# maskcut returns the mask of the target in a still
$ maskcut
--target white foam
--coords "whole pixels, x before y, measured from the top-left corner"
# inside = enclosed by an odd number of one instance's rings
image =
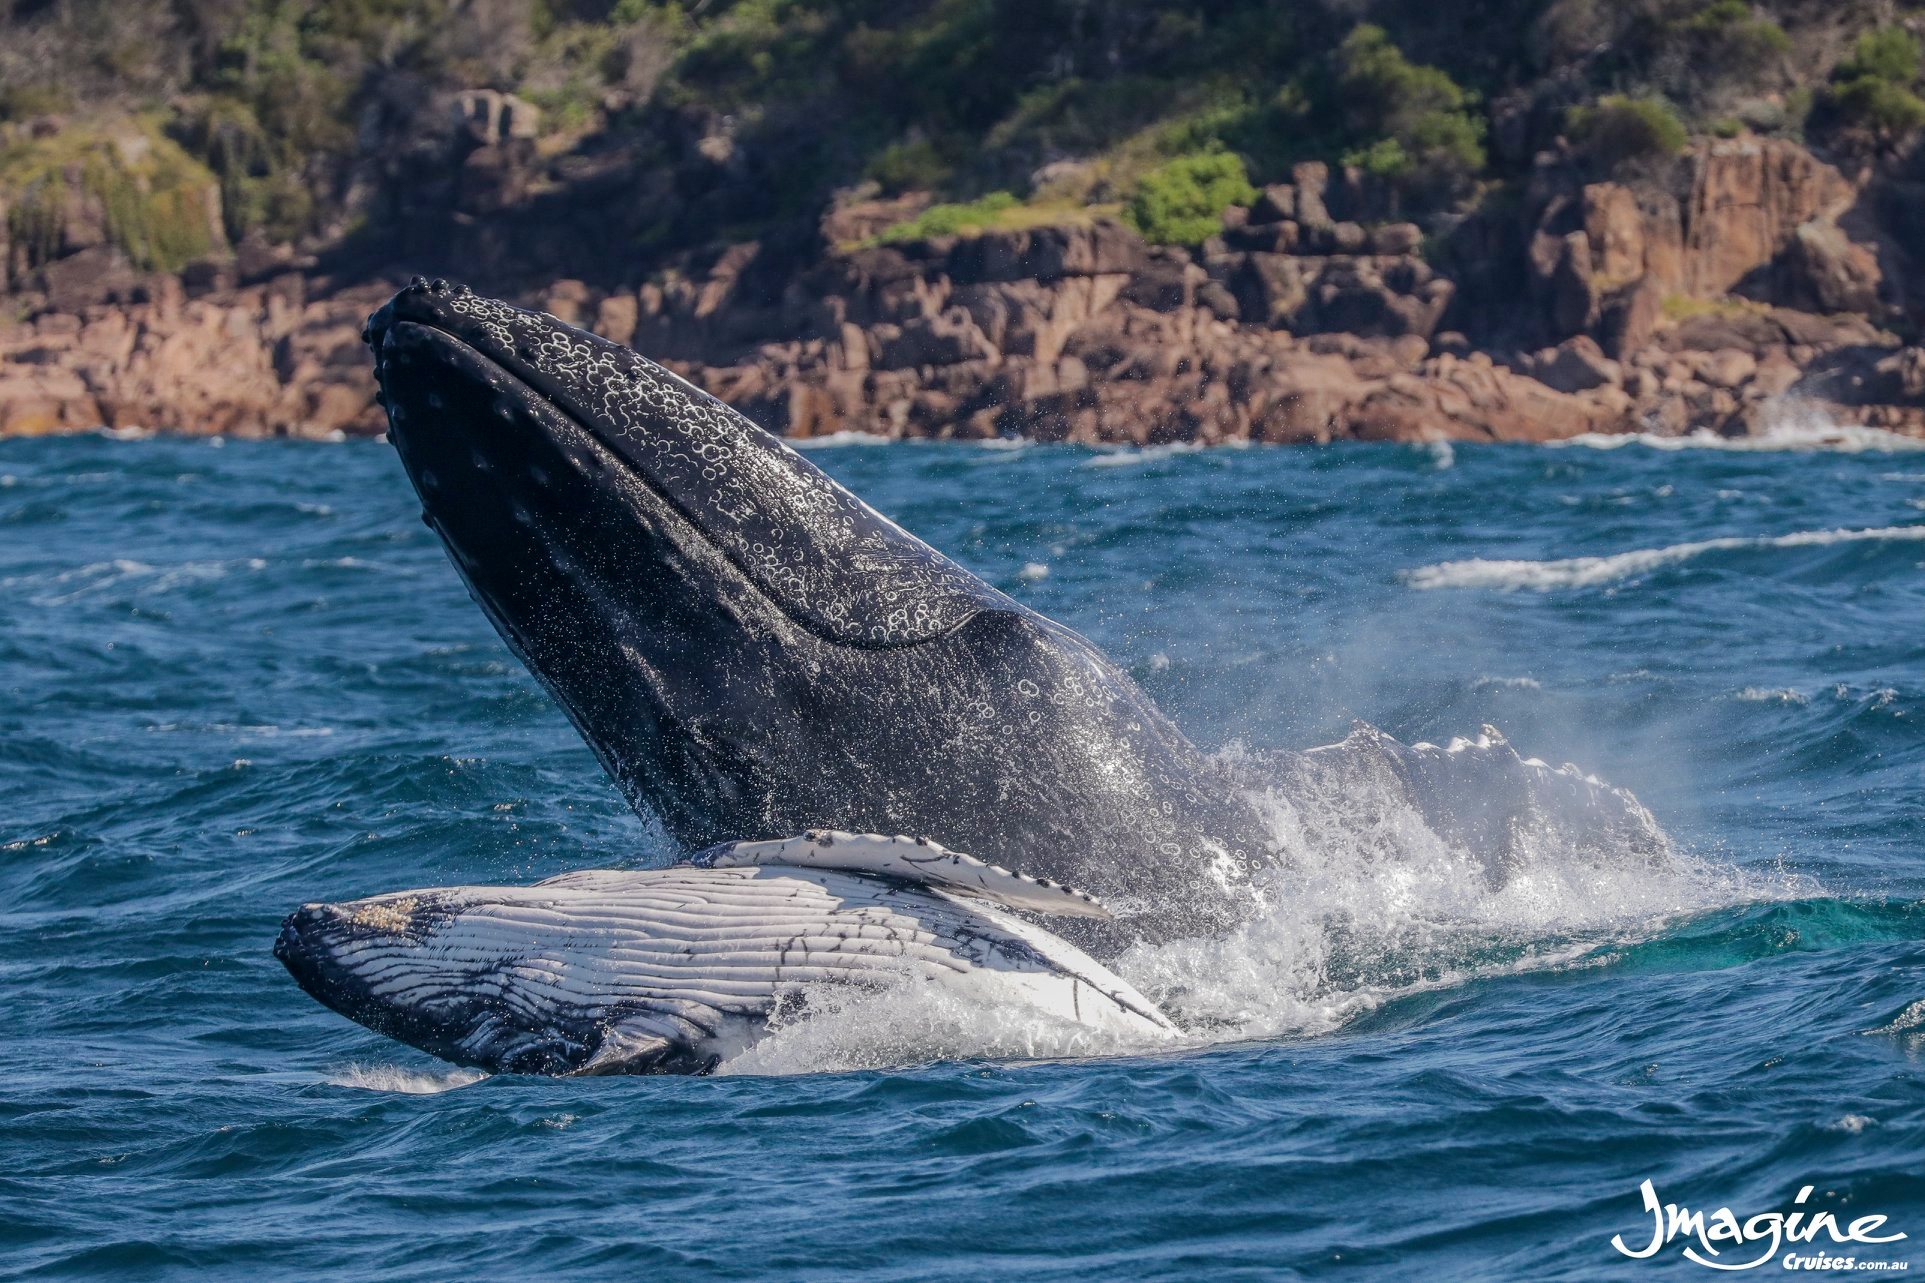
[[[1215,447],[1197,442],[1174,442],[1159,445],[1142,447],[1118,446],[1102,447],[1084,462],[1086,467],[1127,467],[1215,449],[1247,447],[1248,442],[1225,442]]]
[[[1600,947],[1653,935],[1671,918],[1734,904],[1810,892],[1800,879],[1766,880],[1669,851],[1599,849],[1596,834],[1549,826],[1524,834],[1514,869],[1494,878],[1485,855],[1443,836],[1399,788],[1374,786],[1366,774],[1330,775],[1327,792],[1269,793],[1262,801],[1287,860],[1258,882],[1265,909],[1230,935],[1134,948],[1114,968],[1157,1001],[1181,1024],[1220,1039],[1325,1034],[1391,999],[1482,978],[1543,969],[1595,965]]]
[[[807,450],[857,446],[873,446],[894,444],[894,439],[885,435],[855,430],[843,430],[816,437],[785,437],[783,442],[793,448]]]
[[[1805,547],[1878,540],[1925,540],[1925,525],[1796,532],[1780,536],[1716,538],[1607,555],[1545,560],[1503,559],[1470,559],[1438,563],[1402,572],[1404,583],[1419,590],[1462,588],[1532,589],[1537,591],[1590,586],[1623,580],[1655,569],[1719,551]]]
[[[1729,438],[1704,430],[1676,437],[1651,433],[1588,433],[1545,443],[1553,447],[1576,447],[1607,450],[1636,446],[1662,451],[1709,450],[1732,452],[1780,452],[1897,453],[1925,450],[1925,440],[1873,427],[1836,424],[1814,408],[1800,403],[1788,403],[1780,406],[1774,422],[1759,434]]]
[[[1482,676],[1473,683],[1474,689],[1481,690],[1528,690],[1535,691],[1543,689],[1542,684],[1539,680],[1528,676]]]
[[[1795,689],[1789,688],[1774,688],[1746,687],[1737,694],[1736,699],[1746,702],[1765,702],[1804,705],[1809,703],[1811,697]]]
[[[458,1069],[427,1071],[392,1065],[350,1063],[328,1075],[324,1081],[333,1086],[379,1092],[414,1095],[437,1094],[475,1083],[489,1077],[486,1073],[471,1069]]]
[[[1017,573],[1017,579],[1026,582],[1037,582],[1049,576],[1050,570],[1048,564],[1037,562],[1027,562]]]

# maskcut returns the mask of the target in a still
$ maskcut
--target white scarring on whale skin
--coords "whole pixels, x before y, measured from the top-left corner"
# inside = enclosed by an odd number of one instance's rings
[[[291,918],[277,950],[308,991],[343,1014],[451,1060],[484,1068],[559,1073],[702,1071],[755,1039],[773,1012],[807,1006],[813,985],[935,982],[993,1003],[1020,1003],[1054,1018],[1139,1042],[1162,1043],[1179,1035],[1154,1003],[1079,949],[1003,907],[1062,907],[1084,915],[1104,912],[1093,900],[912,839],[846,834],[813,834],[789,841],[791,860],[777,862],[777,842],[732,844],[703,855],[732,865],[576,871],[527,887],[454,887],[398,892],[335,906],[309,906]],[[859,868],[823,867],[838,855]]]

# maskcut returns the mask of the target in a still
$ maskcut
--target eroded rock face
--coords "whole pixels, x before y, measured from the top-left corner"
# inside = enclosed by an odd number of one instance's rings
[[[328,437],[338,433],[375,434],[383,430],[359,333],[363,318],[387,290],[385,284],[309,304],[301,276],[291,275],[266,285],[190,301],[169,278],[157,278],[144,302],[90,306],[77,313],[48,312],[33,321],[0,329],[0,435],[22,435],[112,427],[248,436]]]
[[[1554,342],[1587,333],[1617,359],[1649,342],[1662,300],[1717,300],[1736,293],[1765,304],[1815,312],[1881,313],[1882,271],[1872,247],[1854,242],[1838,223],[1861,199],[1860,185],[1788,139],[1747,139],[1706,143],[1681,158],[1671,186],[1655,180],[1635,190],[1615,182],[1584,183],[1567,167],[1548,157],[1533,182],[1534,228],[1527,239],[1527,274],[1544,334]]]
[[[1526,266],[1502,306],[1531,321],[1521,352],[1478,352],[1460,331],[1490,322],[1428,258],[1414,225],[1336,220],[1361,206],[1321,165],[1300,165],[1196,253],[1148,246],[1121,224],[1105,221],[877,246],[867,240],[920,201],[843,203],[823,220],[822,249],[813,259],[748,241],[675,261],[634,287],[560,278],[520,299],[662,360],[779,433],[979,437],[1015,434],[1083,442],[1387,439],[1545,440],[1593,431],[1756,431],[1788,396],[1817,402],[1841,419],[1925,433],[1925,363],[1866,317],[1883,305],[1879,256],[1836,221],[1853,192],[1840,174],[1786,143],[1709,146],[1690,160],[1684,197],[1550,177],[1531,211]],[[314,436],[382,430],[359,334],[363,318],[396,282],[335,291],[258,246],[191,278],[116,277],[115,295],[83,288],[64,306],[40,293],[30,320],[0,329],[0,434],[137,426],[194,432]],[[501,103],[469,104],[498,149],[520,143]],[[92,271],[82,249],[68,271],[84,284]]]

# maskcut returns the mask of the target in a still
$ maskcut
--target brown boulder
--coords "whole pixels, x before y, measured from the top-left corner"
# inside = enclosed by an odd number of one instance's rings
[[[1708,144],[1687,158],[1691,185],[1681,212],[1685,234],[1682,289],[1694,297],[1715,298],[1728,292],[1750,273],[1775,259],[1802,225],[1841,213],[1856,198],[1856,188],[1841,172],[1790,140],[1748,138]]]
[[[106,245],[97,245],[46,263],[38,273],[39,287],[46,294],[48,307],[60,312],[77,313],[88,308],[132,297],[139,283],[138,276],[124,255],[118,250]]]
[[[897,370],[928,366],[941,366],[978,359],[994,359],[996,351],[965,309],[958,307],[934,317],[921,317],[907,323],[881,343],[876,364],[882,369]]]
[[[1206,273],[1183,254],[1176,251],[1160,250],[1152,252],[1149,258],[1131,278],[1121,295],[1127,300],[1159,312],[1175,312],[1193,306],[1196,286],[1206,277]]]
[[[1599,343],[1605,354],[1619,361],[1650,344],[1663,318],[1663,291],[1654,277],[1647,275],[1609,295],[1599,305],[1594,330]]]
[[[1380,225],[1370,230],[1368,239],[1370,253],[1381,256],[1399,256],[1415,254],[1422,247],[1422,230],[1415,223],[1401,222]]]
[[[1292,172],[1295,213],[1295,220],[1307,228],[1322,228],[1334,223],[1324,202],[1329,183],[1329,168],[1324,162],[1303,162],[1294,166]]]
[[[1530,365],[1530,374],[1546,386],[1563,393],[1577,393],[1620,383],[1622,376],[1618,363],[1607,357],[1596,342],[1588,336],[1579,335],[1534,359]]]
[[[1646,250],[1645,218],[1635,193],[1625,186],[1614,183],[1597,183],[1583,189],[1584,232],[1588,243],[1593,269],[1604,289],[1616,288],[1637,280],[1646,274],[1645,254]]]
[[[1710,353],[1702,367],[1702,379],[1711,385],[1728,389],[1736,389],[1749,381],[1758,370],[1758,362],[1750,353],[1741,349],[1729,348]]]
[[[1283,220],[1225,230],[1222,240],[1229,248],[1263,253],[1286,254],[1297,252],[1301,245],[1300,227],[1295,221]]]
[[[1038,279],[1048,281],[1067,276],[1090,276],[1133,273],[1141,268],[1148,254],[1148,246],[1133,230],[1111,219],[1098,219],[1089,224],[1037,228],[1030,236],[1030,272]]]
[[[1814,220],[1798,226],[1776,265],[1777,299],[1791,308],[1824,313],[1874,313],[1878,310],[1881,273],[1876,256],[1868,247],[1854,243],[1835,223]]]
[[[1266,186],[1250,209],[1247,220],[1250,225],[1272,224],[1285,221],[1295,221],[1298,217],[1297,190],[1293,184],[1282,183]]]

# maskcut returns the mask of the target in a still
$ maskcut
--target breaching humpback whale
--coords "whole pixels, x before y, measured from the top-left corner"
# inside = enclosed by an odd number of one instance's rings
[[[1280,858],[1251,800],[1084,637],[1012,600],[894,524],[746,418],[636,353],[553,319],[438,282],[416,281],[371,316],[366,331],[393,441],[432,527],[485,615],[565,711],[624,794],[694,856],[668,869],[584,871],[527,887],[437,887],[301,909],[287,919],[274,950],[309,994],[350,1018],[453,1061],[487,1068],[558,1073],[701,1071],[824,982],[958,984],[1082,1023],[1162,1039],[1172,1033],[1164,1014],[1104,965],[1132,942],[1218,932],[1248,913],[1251,876]],[[1495,879],[1565,816],[1661,858],[1664,838],[1636,800],[1576,773],[1521,760],[1499,737],[1407,748],[1365,727],[1341,744],[1274,762],[1266,780],[1316,796],[1401,797],[1441,835],[1485,853]],[[1454,803],[1466,773],[1506,785]]]
[[[1245,882],[1271,856],[1256,814],[1125,674],[1080,635],[1014,601],[891,522],[747,418],[634,352],[554,319],[439,282],[415,281],[370,317],[366,330],[392,440],[433,527],[482,611],[567,713],[625,795],[687,849],[764,853],[726,871],[714,856],[668,870],[584,873],[526,888],[440,888],[301,910],[288,919],[275,950],[308,992],[347,1016],[452,1060],[494,1068],[670,1070],[698,1067],[802,979],[871,977],[884,940],[905,939],[1031,998],[1065,999],[1070,1016],[1168,1028],[1160,1012],[1095,961],[1131,943],[1234,921]],[[914,855],[935,850],[983,875],[959,884]],[[794,840],[785,862],[767,845],[816,831],[843,832],[844,841]],[[1047,932],[1016,915],[1054,914]]]

